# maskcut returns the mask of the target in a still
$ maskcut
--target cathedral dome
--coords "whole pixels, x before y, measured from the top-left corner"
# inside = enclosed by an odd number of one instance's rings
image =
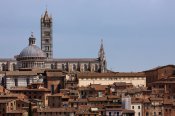
[[[46,56],[44,52],[37,46],[35,44],[35,39],[33,35],[33,33],[29,39],[29,45],[21,51],[21,52],[18,57],[23,58],[29,57],[32,58],[30,57],[35,58],[33,57],[41,58],[45,58]]]
[[[21,68],[41,68],[41,69],[45,68],[45,62],[46,56],[44,52],[38,47],[35,44],[35,39],[33,35],[33,32],[31,36],[29,39],[29,45],[21,51],[19,55],[17,55],[16,60],[17,58],[18,63],[17,61],[19,68],[18,66],[19,70]]]
[[[42,58],[46,57],[45,53],[38,47],[35,45],[29,45],[28,47],[24,48],[21,52],[19,56],[22,57],[44,57]]]

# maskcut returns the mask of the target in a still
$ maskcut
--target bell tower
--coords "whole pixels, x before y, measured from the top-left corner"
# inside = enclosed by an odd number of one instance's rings
[[[48,11],[46,10],[44,14],[44,15],[41,16],[41,50],[45,53],[47,58],[50,59],[54,58],[53,57],[53,46],[52,31],[52,17],[48,15]]]

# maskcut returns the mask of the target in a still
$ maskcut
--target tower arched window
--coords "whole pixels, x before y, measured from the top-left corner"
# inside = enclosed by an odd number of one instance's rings
[[[88,67],[87,64],[84,64],[84,71],[88,71]]]
[[[73,71],[76,71],[77,69],[76,65],[74,63],[73,65]]]
[[[50,54],[46,53],[46,57],[49,57],[49,55]]]

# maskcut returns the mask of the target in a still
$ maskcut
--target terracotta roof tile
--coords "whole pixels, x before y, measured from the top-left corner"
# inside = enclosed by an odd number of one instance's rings
[[[108,95],[107,98],[110,99],[120,99],[120,97],[115,95]]]
[[[39,71],[7,71],[6,74],[6,76],[13,76],[11,77],[16,76],[36,76],[38,72]]]
[[[131,101],[133,103],[142,103],[143,101],[143,99],[141,98],[132,98]]]
[[[164,99],[163,104],[168,105],[173,105],[173,100],[168,99]]]
[[[58,77],[63,76],[63,73],[61,72],[46,72],[47,77]]]
[[[151,101],[163,101],[163,98],[158,98],[152,97],[148,99]]]
[[[9,102],[14,101],[14,99],[3,99],[5,100],[0,100],[0,104],[8,103]]]
[[[41,109],[37,109],[37,112],[73,112],[77,111],[73,108],[45,108]]]
[[[75,100],[71,99],[70,98],[69,102],[74,102],[79,103],[80,101],[80,103],[84,102],[85,103],[89,101],[86,99],[82,99],[80,98]]]
[[[146,77],[145,73],[140,72],[138,73],[79,73],[76,75],[80,78],[87,77],[96,77],[100,78],[101,76],[101,78],[108,77]]]
[[[91,84],[90,87],[95,89],[97,91],[105,91],[108,86],[108,85],[95,84]]]
[[[103,101],[107,101],[107,97],[89,97],[88,100],[90,102]]]
[[[32,89],[31,89],[24,87],[14,87],[8,90],[13,91],[41,91],[50,92],[50,90],[46,88]]]
[[[135,111],[133,110],[125,110],[127,109],[123,110],[122,114],[123,113],[135,113]]]
[[[175,69],[175,65],[169,64],[170,65],[160,66],[156,67],[145,71],[144,72],[154,71],[162,68],[169,67],[174,67]]]
[[[16,114],[28,112],[25,110],[20,110],[22,109],[18,110],[8,111],[7,114]]]

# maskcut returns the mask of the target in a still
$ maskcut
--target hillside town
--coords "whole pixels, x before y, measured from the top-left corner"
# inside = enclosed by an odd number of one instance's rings
[[[40,20],[41,22],[41,48],[35,44],[36,39],[33,33],[31,35],[28,40],[28,46],[25,48],[17,55],[13,58],[0,58],[0,116],[175,116],[175,65],[169,65],[157,67],[152,69],[140,72],[116,72],[107,68],[107,62],[103,42],[101,41],[98,54],[96,58],[64,58],[66,59],[53,58],[52,17],[46,10]]]

